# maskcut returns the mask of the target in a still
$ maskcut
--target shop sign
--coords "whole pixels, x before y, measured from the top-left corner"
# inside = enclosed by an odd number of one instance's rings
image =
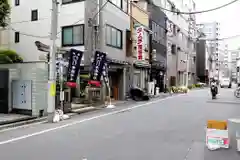
[[[143,55],[144,51],[143,40],[144,28],[140,26],[141,27],[137,27],[136,29],[137,35],[137,45],[136,43],[137,47],[137,59],[139,60],[143,60]]]

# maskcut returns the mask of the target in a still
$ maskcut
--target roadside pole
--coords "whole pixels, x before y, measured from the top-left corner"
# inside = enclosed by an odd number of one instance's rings
[[[55,42],[57,38],[57,34],[58,16],[58,4],[57,0],[52,0],[52,4],[51,21],[51,31],[50,42],[51,40],[50,53],[49,70],[48,89],[48,105],[47,109],[48,115],[48,122],[53,122],[53,120],[55,109],[55,105],[56,87],[56,50],[56,46]]]
[[[186,60],[187,58],[186,64],[187,62],[186,67],[186,87],[188,87],[189,75],[188,77],[189,67],[189,52],[188,51],[187,56]]]

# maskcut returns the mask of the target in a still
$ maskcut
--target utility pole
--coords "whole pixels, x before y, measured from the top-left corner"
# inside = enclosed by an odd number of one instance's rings
[[[48,90],[48,105],[47,109],[48,115],[48,122],[53,122],[53,120],[55,109],[55,105],[56,87],[56,74],[55,76],[56,70],[56,44],[55,44],[57,37],[58,18],[58,4],[57,0],[52,0],[52,4],[51,21],[51,31],[50,42],[51,40],[50,52],[49,71]]]
[[[187,56],[186,60],[187,58],[186,63],[187,63],[186,66],[186,87],[188,87],[188,83],[189,77],[188,78],[189,67],[189,52],[188,51]]]

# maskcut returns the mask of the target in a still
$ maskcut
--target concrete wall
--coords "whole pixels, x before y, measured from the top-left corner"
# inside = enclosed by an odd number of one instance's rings
[[[47,111],[47,95],[48,88],[47,84],[48,78],[48,65],[44,62],[39,62],[37,63],[29,63],[9,64],[2,64],[1,63],[0,68],[6,68],[10,69],[10,73],[9,92],[9,111],[11,111],[12,107],[12,96],[11,92],[14,92],[11,87],[11,81],[14,80],[31,80],[32,82],[32,115],[34,116],[38,116],[40,110],[44,110],[45,115]]]

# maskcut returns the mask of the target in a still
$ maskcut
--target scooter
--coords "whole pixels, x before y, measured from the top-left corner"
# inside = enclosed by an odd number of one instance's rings
[[[212,85],[211,88],[212,99],[216,99],[217,91],[217,86],[216,85]]]

